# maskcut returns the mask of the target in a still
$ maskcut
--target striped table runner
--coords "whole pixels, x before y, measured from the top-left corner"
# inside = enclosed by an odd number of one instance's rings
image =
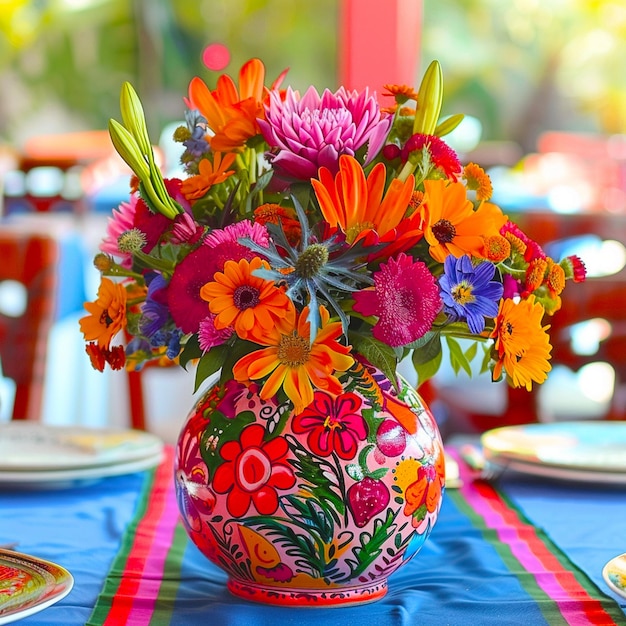
[[[517,614],[541,615],[549,626],[564,624],[577,625],[626,624],[626,616],[615,601],[601,592],[592,581],[567,558],[544,532],[534,527],[510,500],[489,484],[470,481],[466,475],[462,488],[447,491],[439,522],[422,552],[391,578],[389,595],[373,605],[329,610],[300,611],[297,624],[322,624],[331,619],[337,624],[351,624],[355,618],[378,624],[412,624],[413,620],[397,621],[405,606],[417,589],[424,605],[424,596],[415,577],[436,569],[446,578],[450,566],[449,580],[454,580],[456,594],[463,595],[464,570],[445,556],[459,550],[458,544],[465,536],[476,535],[485,545],[479,552],[480,560],[492,559],[497,570],[516,580],[523,597],[515,597]],[[255,624],[255,616],[264,623],[277,623],[281,616],[292,615],[298,610],[252,605],[231,598],[224,588],[225,577],[218,580],[212,599],[206,592],[207,580],[200,566],[186,570],[189,560],[204,560],[190,544],[179,520],[173,484],[172,453],[169,449],[166,460],[147,476],[136,513],[126,532],[89,621],[88,626],[132,626],[204,623],[221,624],[218,610],[229,611],[228,624]],[[453,607],[441,606],[435,617],[416,606],[415,613],[427,624],[440,623],[515,623],[507,618],[507,600],[497,597],[498,580],[486,580],[486,590],[493,589],[495,595],[464,606],[459,614],[447,614]],[[430,583],[426,605],[432,608],[433,598],[450,597],[450,583],[444,580],[440,591]],[[505,602],[502,621],[487,621],[485,617],[500,602]],[[465,606],[471,606],[476,615],[467,615]],[[194,585],[205,586],[194,595]],[[236,613],[246,611],[239,622]],[[436,534],[440,524],[446,531]],[[206,571],[217,571],[210,564]],[[433,540],[433,550],[427,549]]]

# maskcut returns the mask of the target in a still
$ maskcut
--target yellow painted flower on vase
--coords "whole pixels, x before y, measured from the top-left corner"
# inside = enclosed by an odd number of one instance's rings
[[[260,398],[267,399],[273,397],[281,388],[294,405],[295,413],[299,414],[313,401],[314,388],[327,391],[332,394],[342,393],[342,387],[335,373],[346,371],[353,365],[354,360],[350,353],[350,347],[342,345],[338,340],[342,335],[342,327],[340,322],[331,322],[327,309],[322,306],[319,311],[321,323],[316,336],[311,339],[309,323],[307,319],[309,311],[307,306],[298,316],[293,308],[288,311],[285,319],[288,329],[283,332],[277,325],[264,332],[260,326],[254,327],[248,338],[266,348],[249,353],[238,361],[233,368],[234,379],[243,382],[267,378],[260,392]]]

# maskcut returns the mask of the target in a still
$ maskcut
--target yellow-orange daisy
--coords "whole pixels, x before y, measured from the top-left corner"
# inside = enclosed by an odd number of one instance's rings
[[[245,258],[238,261],[229,260],[225,263],[223,272],[216,272],[213,277],[213,281],[207,283],[200,288],[200,297],[209,303],[209,310],[216,316],[214,320],[215,328],[219,330],[232,327],[240,338],[247,340],[255,326],[265,330],[280,325],[287,312],[293,305],[282,288],[278,287],[272,282],[253,275],[257,269],[269,269],[269,263],[255,256],[250,262]]]
[[[552,347],[547,332],[549,326],[543,326],[542,322],[545,312],[544,307],[531,296],[517,303],[509,298],[501,301],[495,327],[490,336],[495,339],[495,347],[497,359],[493,374],[494,380],[501,378],[503,368],[514,387],[524,387],[530,391],[534,382],[541,384],[547,379],[547,373],[552,369],[549,360]]]
[[[235,170],[229,169],[235,161],[236,156],[235,152],[223,155],[218,152],[213,152],[213,161],[206,159],[201,159],[198,165],[199,175],[189,177],[182,182],[181,189],[184,196],[189,200],[193,200],[201,198],[205,195],[212,186],[223,182],[230,176],[235,173]]]
[[[383,163],[376,164],[367,177],[358,161],[352,156],[342,155],[339,160],[339,170],[334,178],[328,168],[322,167],[318,171],[319,180],[311,180],[324,220],[332,227],[340,227],[346,235],[347,242],[352,243],[375,231],[381,239],[394,233],[394,229],[404,220],[413,192],[415,182],[412,174],[404,182],[394,178],[385,193],[386,170]],[[419,231],[417,215],[408,219],[415,221],[414,231]]]
[[[103,276],[97,294],[97,299],[93,302],[85,302],[84,307],[89,314],[79,320],[80,328],[86,341],[97,341],[98,347],[108,350],[113,337],[126,326],[126,313],[127,293],[124,286]]]
[[[459,257],[465,254],[484,257],[484,238],[499,234],[499,230],[507,221],[500,208],[493,204],[483,201],[475,211],[472,202],[467,199],[465,186],[459,182],[449,182],[442,180],[424,180],[425,197],[420,209],[423,220],[424,237],[429,244],[429,252],[436,261],[443,263],[449,254]]]
[[[463,179],[465,179],[467,184],[467,188],[476,191],[476,199],[480,201],[489,200],[494,192],[490,178],[483,168],[474,163],[468,163],[463,170]]]
[[[293,308],[286,312],[284,328],[275,326],[264,332],[258,327],[253,332],[252,340],[266,348],[248,354],[238,361],[232,369],[235,379],[242,382],[267,378],[260,391],[261,398],[268,399],[274,396],[281,388],[293,404],[296,414],[300,413],[313,401],[314,388],[334,394],[342,393],[342,385],[334,373],[348,370],[354,363],[349,347],[341,344],[337,341],[342,334],[341,322],[330,322],[330,317],[326,308],[321,306],[319,311],[321,320],[319,330],[314,338],[310,338],[310,326],[307,318],[309,310],[306,306],[298,316]]]

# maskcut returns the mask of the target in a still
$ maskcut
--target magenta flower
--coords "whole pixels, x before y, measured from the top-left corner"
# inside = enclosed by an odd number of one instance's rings
[[[437,168],[441,169],[449,179],[456,180],[462,171],[462,166],[456,152],[437,136],[421,134],[414,134],[409,138],[404,147],[401,154],[403,163],[409,160],[411,153],[415,151],[421,151],[425,146],[430,154],[431,163]]]
[[[260,245],[268,246],[268,235],[264,226],[253,224],[247,219],[218,230],[212,231],[203,241],[201,245],[178,264],[172,276],[168,289],[168,304],[172,318],[178,327],[185,333],[194,333],[198,331],[201,323],[209,314],[208,303],[200,298],[200,290],[203,285],[213,280],[215,272],[222,271],[227,260],[238,261],[243,258],[250,260],[258,254],[237,241],[241,238],[248,237]]]
[[[173,222],[171,243],[176,244],[180,244],[185,243],[194,244],[201,238],[204,233],[204,227],[198,224],[190,214],[186,213],[181,213],[175,217]]]
[[[355,293],[354,297],[355,303],[353,307],[356,312],[366,316],[377,316],[378,320],[373,328],[373,336],[387,345],[394,347],[406,345],[422,337],[431,327],[442,306],[442,302],[435,279],[424,263],[401,253],[397,259],[391,259],[385,264],[381,264],[380,269],[373,275],[375,286]]]
[[[316,391],[312,403],[299,414],[293,417],[292,428],[294,433],[299,434],[308,433],[307,442],[309,447],[314,454],[324,457],[328,456],[334,452],[341,458],[347,460],[353,459],[356,454],[358,442],[366,439],[368,432],[367,425],[359,411],[362,402],[358,395],[347,391],[336,398],[322,391]]]
[[[354,156],[357,151],[367,144],[367,155],[365,164],[369,163],[381,149],[392,121],[391,116],[381,113],[377,100],[366,91],[360,93],[347,91],[342,87],[334,93],[326,89],[321,97],[314,87],[310,87],[300,100],[297,93],[288,87],[284,101],[278,91],[270,92],[270,103],[266,107],[266,120],[257,120],[271,151],[269,157],[275,170],[284,177],[307,180],[317,175],[319,167],[324,166],[334,175],[338,170],[339,156],[343,154]]]
[[[216,346],[224,344],[232,335],[235,332],[233,328],[216,329],[214,323],[215,315],[209,312],[206,318],[205,318],[199,323],[198,336],[199,346],[203,353],[204,354],[212,348]]]

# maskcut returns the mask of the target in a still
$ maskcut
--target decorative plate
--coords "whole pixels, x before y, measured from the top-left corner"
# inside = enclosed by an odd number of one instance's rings
[[[34,422],[22,421],[12,421],[0,425],[0,471],[55,471],[97,467],[135,461],[153,456],[161,452],[163,444],[161,440],[153,434],[142,431],[91,428],[78,426],[57,426]]]
[[[626,483],[626,421],[573,421],[563,422],[532,424],[498,428],[488,431],[480,437],[485,457],[491,464],[520,472],[552,478],[620,484]]]
[[[38,612],[52,605],[68,595],[74,585],[74,580],[71,574],[59,565],[31,556],[8,550],[0,550],[0,624],[7,624]]]
[[[626,553],[624,553],[611,559],[603,568],[602,575],[610,589],[619,595],[626,598]]]

